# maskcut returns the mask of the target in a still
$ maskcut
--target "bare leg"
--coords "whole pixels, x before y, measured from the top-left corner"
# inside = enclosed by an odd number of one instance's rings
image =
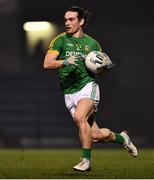
[[[74,120],[79,129],[80,140],[82,145],[82,148],[91,148],[92,142],[92,130],[88,122],[87,121],[89,117],[92,113],[93,111],[94,103],[91,99],[85,98],[79,101],[75,111],[74,118]]]
[[[95,116],[91,115],[90,118],[89,118],[92,123],[91,125],[92,127],[92,142],[114,142],[115,140],[115,133],[110,130],[111,129],[105,128],[99,128],[96,122],[95,121],[94,117]]]
[[[94,103],[91,99],[87,98],[84,98],[79,101],[74,114],[74,120],[79,129],[79,134],[80,140],[82,147],[82,153],[83,153],[82,157],[82,161],[78,164],[73,167],[74,170],[83,171],[90,170],[91,168],[91,155],[92,137],[92,129],[89,123],[88,124],[88,120],[93,111],[94,107]]]

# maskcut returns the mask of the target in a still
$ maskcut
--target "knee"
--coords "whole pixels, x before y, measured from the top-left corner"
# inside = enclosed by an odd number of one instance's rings
[[[75,113],[74,118],[75,123],[77,127],[78,127],[80,132],[82,133],[86,133],[87,129],[86,120],[82,115]]]
[[[79,126],[85,122],[84,119],[84,118],[80,113],[76,112],[75,111],[74,117],[74,121],[77,126]]]

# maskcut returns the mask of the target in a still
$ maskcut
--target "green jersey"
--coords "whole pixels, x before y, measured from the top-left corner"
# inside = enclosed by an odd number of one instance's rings
[[[80,38],[76,38],[65,33],[61,34],[51,41],[49,48],[49,52],[56,51],[59,55],[58,59],[65,59],[73,55],[80,55],[85,58],[87,54],[92,51],[96,50],[101,51],[101,48],[99,44],[96,40],[89,36],[85,34]],[[94,74],[87,69],[83,60],[84,59],[79,59],[79,61],[77,61],[78,66],[72,65],[64,66],[60,68],[58,73],[59,75],[61,88],[64,93],[67,94],[71,94],[77,92],[83,88],[88,82],[95,81],[95,77]]]

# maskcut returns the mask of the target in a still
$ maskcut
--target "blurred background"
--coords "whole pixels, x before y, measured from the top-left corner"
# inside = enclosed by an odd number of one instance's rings
[[[108,127],[114,131],[119,132],[123,130],[128,130],[135,144],[139,147],[154,147],[154,143],[153,139],[154,133],[154,102],[153,98],[154,86],[153,80],[154,60],[153,56],[154,46],[154,2],[149,0],[145,1],[131,0],[119,1],[111,0],[94,0],[58,0],[54,1],[48,0],[39,1],[33,0],[0,0],[0,98],[0,147],[3,148],[25,148],[34,147],[38,148],[67,147],[80,147],[77,130],[70,115],[65,107],[63,96],[60,91],[59,82],[56,70],[50,71],[45,71],[42,66],[45,54],[48,46],[52,38],[56,35],[64,31],[64,27],[63,16],[65,11],[69,6],[76,5],[82,6],[92,11],[92,15],[86,28],[85,32],[99,41],[103,49],[116,64],[116,67],[104,77],[97,77],[101,89],[102,97],[97,115],[96,115],[98,124],[103,127]],[[108,147],[109,145],[102,144],[95,147]]]

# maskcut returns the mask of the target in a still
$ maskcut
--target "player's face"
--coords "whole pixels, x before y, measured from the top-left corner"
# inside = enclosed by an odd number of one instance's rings
[[[68,11],[65,13],[64,20],[66,29],[66,33],[70,34],[74,34],[80,30],[81,28],[81,24],[82,26],[81,22],[81,20],[80,22],[77,15],[79,14],[76,12]]]

